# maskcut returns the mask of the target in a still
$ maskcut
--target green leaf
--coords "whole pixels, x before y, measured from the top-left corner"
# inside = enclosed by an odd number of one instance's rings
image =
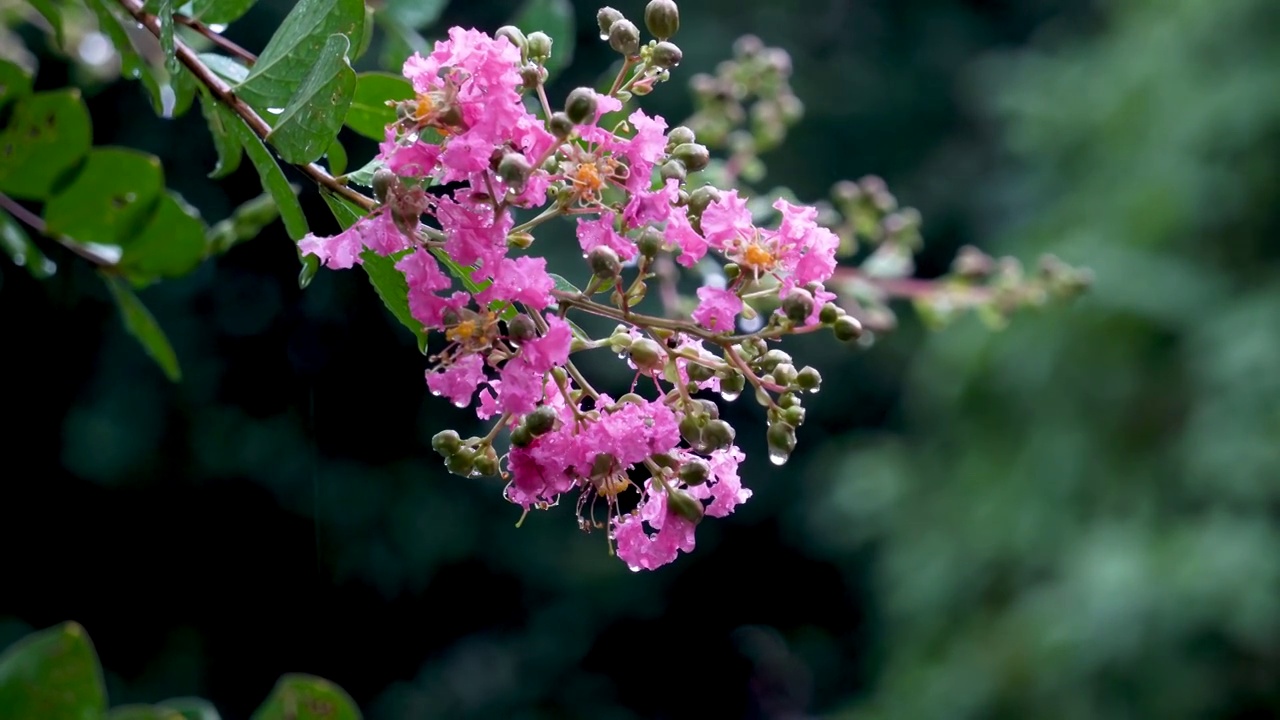
[[[367,250],[361,254],[363,268],[376,292],[394,317],[416,337],[420,351],[426,354],[427,332],[420,322],[410,313],[408,302],[408,287],[404,274],[395,268],[396,262],[411,251],[407,250],[388,257]],[[340,225],[345,231],[365,216],[361,209],[339,196],[324,190],[322,195]]]
[[[233,128],[223,114],[218,112],[218,102],[207,91],[200,94],[202,111],[210,130],[218,156],[217,165],[207,176],[215,179],[228,176],[238,168],[242,157],[241,144]]]
[[[23,267],[35,278],[44,279],[53,275],[56,270],[56,264],[45,256],[33,242],[23,227],[7,212],[0,208],[0,246],[16,265]]]
[[[199,53],[197,58],[217,75],[230,84],[238,84],[244,81],[250,73],[248,68],[231,58],[213,53]]]
[[[127,238],[141,229],[150,218],[155,201],[163,186],[163,176],[159,160],[154,156],[124,148],[101,148],[91,151],[84,166],[68,186],[49,200],[44,209],[47,232],[51,235],[64,235],[78,242],[105,245],[123,245]]]
[[[252,239],[258,235],[264,227],[279,218],[279,211],[273,198],[268,194],[263,194],[246,202],[237,208],[231,216],[219,222],[207,230],[205,236],[206,240],[207,254],[222,254],[241,242]]]
[[[9,124],[0,137],[0,191],[16,198],[42,200],[47,197],[59,177],[78,163],[89,150],[91,143],[90,118],[77,89],[65,89],[30,95],[20,100],[14,110]]]
[[[289,674],[281,678],[266,701],[252,716],[252,720],[359,720],[361,714],[348,694],[333,683],[318,677],[299,674]]]
[[[162,195],[150,220],[140,233],[126,238],[122,243],[123,254],[118,267],[136,282],[145,283],[157,277],[176,277],[190,272],[204,259],[206,252],[204,224],[193,209],[170,191]]]
[[[182,714],[174,710],[158,706],[139,704],[114,707],[106,716],[106,720],[186,720]]]
[[[175,711],[185,720],[221,720],[219,713],[211,703],[201,698],[191,697],[181,697],[168,699],[157,704],[161,707]]]
[[[208,24],[228,24],[238,19],[243,15],[255,4],[256,0],[192,0],[193,16]]]
[[[398,22],[409,28],[420,30],[433,24],[437,21],[448,4],[448,0],[387,0],[385,7],[387,13]]]
[[[554,273],[548,273],[549,277],[553,280],[554,285],[554,289],[562,292],[582,294],[582,291],[562,276]]]
[[[409,81],[400,75],[378,72],[360,73],[351,105],[346,117],[346,125],[359,134],[379,142],[384,140],[386,126],[396,120],[395,109],[385,104],[389,100],[404,100],[414,97],[413,88]]]
[[[139,341],[145,351],[160,367],[171,381],[176,382],[181,381],[181,372],[176,355],[166,336],[148,309],[121,278],[105,272],[100,273],[106,283],[120,311],[126,330]]]
[[[173,14],[173,0],[160,0],[157,13],[160,28],[159,41],[164,58],[164,66],[171,79],[181,72],[181,66],[176,55]]]
[[[343,176],[348,182],[357,184],[363,187],[372,187],[372,177],[377,170],[385,167],[385,162],[379,158],[375,157],[362,167]]]
[[[343,34],[352,45],[360,41],[364,16],[364,0],[301,0],[292,10],[270,40],[244,82],[236,88],[237,94],[248,103],[270,114],[273,109],[283,110],[299,91],[332,34]]]
[[[536,31],[542,31],[551,37],[554,41],[552,54],[545,64],[549,81],[572,61],[575,36],[575,25],[573,8],[569,0],[528,0],[511,23],[519,28],[527,34]]]
[[[279,116],[273,130],[267,139],[276,147],[282,159],[293,164],[306,164],[319,159],[334,139],[342,125],[356,88],[356,73],[351,69],[347,56],[351,41],[345,35],[335,34],[329,37],[295,94]]]
[[[380,63],[383,67],[401,67],[407,58],[415,52],[426,54],[431,51],[430,45],[417,31],[401,22],[383,8],[375,12],[375,20],[384,29],[383,49],[379,59]]]
[[[330,144],[325,153],[325,157],[328,161],[330,175],[339,176],[345,171],[348,162],[348,158],[344,147],[336,138]]]
[[[33,87],[32,80],[21,66],[5,60],[0,60],[0,109],[9,103],[30,95]]]
[[[0,707],[7,718],[38,718],[42,720],[98,720],[106,710],[106,695],[101,671],[96,654],[84,629],[76,623],[65,623],[59,626],[29,635],[8,648],[0,657]]]
[[[309,232],[305,216],[298,201],[293,188],[289,183],[279,165],[258,136],[236,115],[219,103],[216,110],[226,125],[232,129],[258,173],[264,190],[271,195],[276,202],[283,222],[291,239],[298,241]]]
[[[54,32],[56,44],[60,48],[64,47],[65,43],[65,39],[60,9],[50,0],[29,0],[32,6],[47,20]]]
[[[154,68],[149,65],[137,51],[117,15],[114,2],[109,6],[102,0],[85,0],[97,18],[100,31],[107,35],[121,58],[121,70],[122,76],[141,81],[151,101],[155,113],[159,115],[165,114],[164,101]]]
[[[366,5],[364,9],[364,18],[362,24],[362,31],[360,39],[355,49],[350,56],[353,62],[361,58],[367,51],[372,41],[373,35],[375,9]]]

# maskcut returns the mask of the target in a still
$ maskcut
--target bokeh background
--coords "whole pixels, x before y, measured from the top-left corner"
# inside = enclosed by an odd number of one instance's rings
[[[427,441],[440,428],[472,432],[474,419],[424,391],[422,358],[359,274],[323,272],[305,292],[297,289],[297,256],[278,224],[189,276],[142,293],[175,344],[186,378],[172,386],[125,333],[94,273],[66,255],[49,283],[0,262],[0,444],[6,454],[0,484],[0,648],[32,629],[72,619],[86,626],[106,669],[112,704],[194,694],[210,698],[226,718],[247,718],[283,672],[314,672],[346,687],[370,718],[759,718],[960,719],[1263,718],[1280,716],[1280,98],[1280,8],[1274,0],[773,0],[689,0],[682,5],[683,66],[644,106],[679,121],[693,107],[682,79],[713,68],[744,32],[790,51],[806,115],[783,149],[768,153],[769,182],[817,200],[838,180],[875,172],[924,217],[923,275],[943,273],[956,249],[968,243],[1030,261],[1043,251],[1094,269],[1096,286],[1074,305],[1023,313],[1002,333],[971,319],[928,333],[905,311],[900,328],[867,350],[815,341],[792,346],[826,375],[792,460],[780,471],[765,461],[763,413],[746,401],[730,412],[749,457],[743,476],[756,496],[733,517],[700,526],[697,552],[658,572],[635,574],[607,555],[603,535],[582,536],[567,505],[530,517],[519,530],[497,482],[448,476]],[[163,157],[169,182],[213,222],[261,190],[250,167],[217,184],[205,178],[215,159],[198,113],[159,121],[135,84],[94,82],[18,23],[40,64],[37,87],[82,84],[93,114],[95,143],[135,146]],[[595,3],[577,2],[576,67],[559,78],[552,97],[598,77],[613,58],[594,30]],[[291,3],[265,0],[227,34],[248,48],[261,49]],[[452,3],[441,22],[495,29],[515,12],[516,2]],[[302,201],[321,231],[331,222],[312,188]],[[350,142],[353,165],[372,155],[372,145]],[[622,379],[608,355],[590,370]],[[614,3],[638,19],[640,0]]]

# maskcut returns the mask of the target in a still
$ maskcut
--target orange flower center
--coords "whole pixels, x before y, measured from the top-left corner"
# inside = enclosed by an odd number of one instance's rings
[[[743,258],[745,264],[753,268],[762,269],[771,267],[775,261],[773,254],[764,248],[758,243],[753,243],[746,248]]]
[[[426,94],[420,94],[416,96],[413,116],[416,121],[420,123],[424,122],[431,114],[434,109],[434,101]]]
[[[474,320],[467,320],[459,323],[446,331],[446,337],[449,341],[464,343],[472,339],[478,335],[479,329],[477,322]]]
[[[595,481],[596,490],[598,495],[612,498],[616,497],[624,491],[631,484],[625,474],[611,474]]]
[[[600,190],[604,184],[598,169],[594,163],[591,164],[583,163],[578,165],[574,173],[573,180],[574,184],[588,193],[594,193]]]

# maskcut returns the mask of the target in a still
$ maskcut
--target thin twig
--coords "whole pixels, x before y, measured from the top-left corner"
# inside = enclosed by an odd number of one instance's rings
[[[199,20],[185,15],[174,13],[173,18],[176,23],[186,26],[208,39],[214,44],[251,66],[258,60],[255,55],[217,32]]]
[[[45,222],[39,217],[6,195],[0,192],[0,206],[20,221],[27,225],[41,235],[49,238],[93,264],[106,269],[115,268],[116,261],[100,253],[88,246],[76,242],[63,236],[49,234]]]
[[[249,105],[235,95],[230,86],[207,67],[192,49],[179,39],[175,38],[175,53],[184,66],[223,103],[236,114],[261,138],[266,140],[273,130]],[[356,191],[339,181],[318,165],[311,163],[299,166],[300,170],[318,184],[357,205],[368,213],[377,205],[374,200]],[[118,0],[121,6],[154,35],[159,38],[160,30],[159,18],[144,11],[142,0]]]

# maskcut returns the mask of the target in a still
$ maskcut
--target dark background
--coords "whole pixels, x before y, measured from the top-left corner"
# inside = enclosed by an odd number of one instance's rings
[[[731,518],[701,524],[696,552],[659,571],[635,574],[607,555],[603,535],[581,535],[567,504],[514,526],[520,512],[502,500],[498,482],[448,476],[427,442],[442,427],[474,432],[474,418],[425,392],[422,358],[359,273],[325,272],[301,292],[296,254],[279,224],[188,276],[142,293],[176,347],[185,379],[170,385],[126,334],[95,274],[65,253],[48,283],[0,262],[0,429],[6,464],[0,472],[0,647],[30,630],[73,619],[86,626],[106,669],[113,704],[192,694],[210,697],[226,718],[247,718],[283,672],[314,672],[343,685],[370,717],[760,718],[1263,718],[1280,713],[1280,251],[1280,6],[1269,0],[824,1],[803,3],[686,1],[678,37],[686,62],[643,106],[677,121],[692,110],[683,80],[728,56],[733,39],[749,31],[790,52],[807,114],[783,148],[766,156],[773,184],[817,200],[838,180],[876,173],[925,216],[923,274],[940,274],[963,243],[1030,261],[1046,250],[1095,270],[1096,288],[1075,304],[1022,314],[1002,333],[970,320],[927,334],[902,307],[902,328],[865,351],[807,338],[790,349],[825,373],[791,462],[778,471],[764,459],[764,416],[748,398],[729,411],[748,456],[742,475],[756,495]],[[137,84],[95,82],[18,24],[41,64],[36,87],[83,84],[93,116],[95,143],[139,147],[163,158],[168,182],[212,222],[261,191],[249,163],[224,182],[206,180],[215,158],[198,112],[170,122],[154,118]],[[614,57],[596,37],[593,4],[579,3],[575,67],[557,81],[552,98],[601,76]],[[227,33],[246,47],[261,50],[289,3],[264,1]],[[441,23],[497,29],[517,3],[453,3]],[[318,231],[334,229],[313,187],[302,202]],[[608,355],[587,372],[626,381]],[[355,167],[375,150],[358,138],[347,144]],[[641,2],[616,5],[638,20]]]

